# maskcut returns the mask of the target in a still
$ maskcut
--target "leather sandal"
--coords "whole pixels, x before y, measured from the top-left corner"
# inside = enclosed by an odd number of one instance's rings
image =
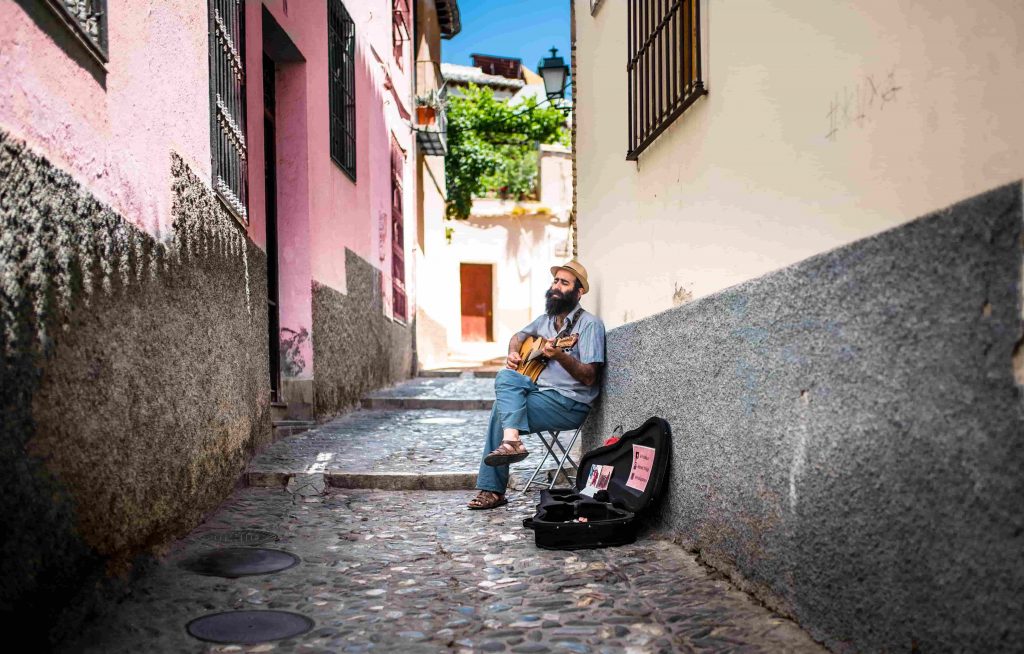
[[[491,466],[502,466],[507,465],[521,461],[530,454],[520,440],[503,440],[499,446],[484,458],[484,464]]]
[[[504,495],[491,491],[481,491],[467,504],[468,510],[487,510],[497,508],[508,503]]]

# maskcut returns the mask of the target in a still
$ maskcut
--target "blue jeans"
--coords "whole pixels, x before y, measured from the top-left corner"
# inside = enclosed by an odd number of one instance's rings
[[[509,369],[503,369],[497,375],[495,381],[496,400],[492,410],[482,458],[498,447],[503,439],[503,428],[515,428],[522,434],[541,431],[574,429],[580,426],[590,410],[589,406],[566,397],[552,389],[541,389],[527,377]],[[501,493],[505,492],[509,477],[509,466],[489,466],[481,462],[476,489]]]

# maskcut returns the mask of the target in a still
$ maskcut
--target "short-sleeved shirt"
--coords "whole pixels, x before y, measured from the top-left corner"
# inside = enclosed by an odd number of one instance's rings
[[[605,363],[605,329],[602,321],[589,312],[583,311],[571,328],[569,334],[576,333],[580,335],[577,343],[567,353],[583,363]],[[600,391],[599,385],[589,386],[583,384],[570,375],[557,361],[551,359],[535,383],[543,389],[550,388],[571,399],[589,405],[593,403]],[[557,335],[554,318],[545,314],[538,317],[521,331],[529,335],[552,339]],[[579,305],[568,313],[567,319],[572,317]]]

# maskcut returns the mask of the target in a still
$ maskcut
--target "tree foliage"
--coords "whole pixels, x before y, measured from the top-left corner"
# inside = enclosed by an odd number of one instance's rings
[[[567,143],[568,135],[564,127],[565,118],[561,111],[548,105],[540,107],[534,97],[514,106],[495,98],[491,89],[470,85],[463,97],[449,97],[447,116],[448,153],[446,158],[447,214],[450,218],[464,219],[470,215],[473,197],[498,189],[516,198],[530,193],[537,182],[537,143]]]

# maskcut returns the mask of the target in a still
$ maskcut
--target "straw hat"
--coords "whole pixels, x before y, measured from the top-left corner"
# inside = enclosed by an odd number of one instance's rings
[[[586,268],[579,262],[574,259],[560,266],[554,266],[550,269],[553,276],[559,270],[564,270],[571,273],[581,282],[583,293],[589,292],[589,285]]]

